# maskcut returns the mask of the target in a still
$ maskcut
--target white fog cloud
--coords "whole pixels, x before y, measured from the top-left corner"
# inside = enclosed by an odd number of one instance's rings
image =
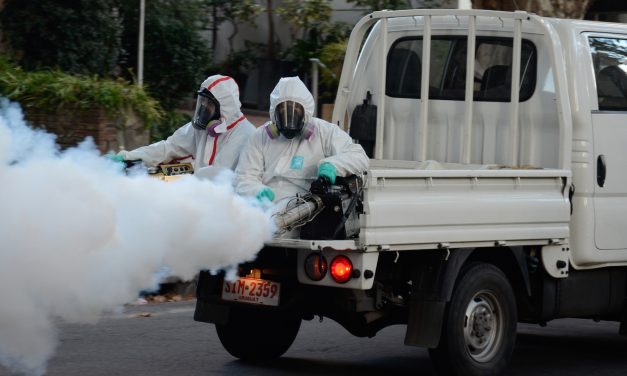
[[[0,100],[0,286],[7,286],[0,295],[0,363],[16,371],[31,374],[43,374],[57,343],[56,329],[53,322],[56,317],[70,322],[95,322],[102,312],[134,300],[140,290],[154,287],[154,273],[165,265],[176,275],[189,280],[201,269],[216,269],[251,259],[272,235],[273,226],[268,214],[234,194],[229,184],[219,184],[189,176],[167,183],[145,176],[125,176],[116,164],[101,157],[91,142],[87,141],[78,147],[61,152],[54,142],[54,136],[25,126],[19,105]]]

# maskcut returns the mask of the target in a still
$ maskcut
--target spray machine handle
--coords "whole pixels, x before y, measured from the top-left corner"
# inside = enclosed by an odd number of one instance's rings
[[[330,180],[326,177],[324,176],[320,176],[311,184],[310,191],[313,194],[325,194],[329,193],[331,186]]]
[[[125,168],[130,168],[138,164],[142,163],[142,160],[140,159],[136,159],[132,160],[124,160]]]

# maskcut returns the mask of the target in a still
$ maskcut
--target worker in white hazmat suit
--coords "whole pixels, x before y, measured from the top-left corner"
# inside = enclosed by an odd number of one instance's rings
[[[369,160],[362,147],[354,143],[348,134],[335,125],[313,116],[314,106],[313,96],[298,77],[287,77],[280,80],[270,95],[270,122],[257,129],[242,152],[236,172],[235,183],[237,192],[244,195],[256,196],[260,200],[278,201],[309,190],[312,182],[321,177],[333,184],[337,176],[347,176],[361,173],[367,169]]]
[[[150,167],[173,161],[191,160],[196,173],[203,171],[205,176],[212,176],[224,169],[234,170],[238,162],[240,152],[255,128],[245,117],[240,110],[239,89],[237,84],[230,76],[214,75],[207,78],[201,85],[199,90],[195,112],[192,121],[186,124],[177,130],[167,139],[130,151],[121,151],[116,155],[126,160],[142,160],[144,164]]]

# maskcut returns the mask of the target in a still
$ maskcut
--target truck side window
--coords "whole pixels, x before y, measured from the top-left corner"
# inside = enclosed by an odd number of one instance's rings
[[[474,78],[474,101],[509,101],[511,88],[512,50],[512,40],[505,38],[494,38],[478,37],[476,45],[476,56]],[[433,37],[432,41],[429,84],[429,99],[464,100],[466,73],[466,60],[467,40],[463,37]],[[420,98],[422,42],[422,37],[399,38],[392,46],[387,57],[386,94],[391,97],[410,98]],[[521,52],[521,71],[520,102],[529,99],[535,90],[536,78],[536,51],[534,46],[529,40],[523,40]]]
[[[608,38],[596,37],[590,37],[589,41],[595,73],[599,110],[610,111],[627,111],[627,39]]]

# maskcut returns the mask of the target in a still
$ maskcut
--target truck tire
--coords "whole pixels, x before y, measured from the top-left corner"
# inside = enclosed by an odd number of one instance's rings
[[[439,347],[429,350],[431,358],[438,373],[442,375],[474,376],[499,375],[508,365],[512,355],[515,343],[517,319],[516,304],[513,289],[503,272],[495,266],[484,263],[472,263],[463,269],[445,313],[444,322]]]
[[[237,307],[231,307],[228,324],[221,325],[216,324],[216,331],[223,346],[231,355],[244,361],[259,362],[278,358],[286,352],[294,341],[301,324],[301,317],[280,312],[263,310],[242,310]]]

